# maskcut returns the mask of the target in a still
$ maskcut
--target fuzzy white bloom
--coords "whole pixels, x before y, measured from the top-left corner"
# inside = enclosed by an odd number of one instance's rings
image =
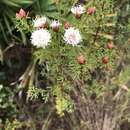
[[[52,29],[53,28],[58,27],[61,25],[59,21],[54,20],[51,24]]]
[[[43,48],[44,48],[48,45],[51,40],[51,36],[49,32],[47,31],[49,30],[44,29],[40,29],[35,31],[34,31],[31,36],[31,43],[38,48],[42,47]]]
[[[44,26],[47,22],[47,18],[45,17],[38,17],[40,18],[36,18],[34,21],[34,27],[38,28]]]
[[[78,29],[74,29],[73,27],[68,28],[70,29],[65,30],[64,39],[67,43],[68,44],[72,44],[70,45],[75,46],[79,44],[82,40],[82,38]]]
[[[77,6],[72,6],[71,11],[72,13],[76,15],[77,14],[83,14],[85,12],[85,8],[81,5],[75,5]]]

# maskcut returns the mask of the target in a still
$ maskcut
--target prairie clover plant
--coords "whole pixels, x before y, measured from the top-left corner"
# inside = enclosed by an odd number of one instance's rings
[[[120,115],[119,116],[120,110],[115,109],[119,106],[123,104],[122,97],[120,100],[117,94],[125,88],[125,92],[127,87],[122,87],[122,81],[119,86],[118,78],[113,78],[119,76],[119,73],[114,73],[119,69],[121,61],[123,57],[123,53],[120,53],[119,49],[116,42],[115,34],[118,12],[114,1],[110,0],[93,0],[79,3],[76,1],[68,0],[68,2],[64,1],[54,1],[57,9],[57,15],[53,16],[42,15],[31,18],[31,14],[27,14],[22,8],[16,15],[16,27],[20,30],[25,31],[28,35],[33,50],[32,61],[25,72],[21,80],[20,85],[20,89],[26,89],[28,94],[27,98],[31,100],[34,97],[39,98],[43,97],[44,102],[46,97],[46,102],[50,103],[52,108],[55,108],[58,115],[62,116],[66,116],[66,113],[71,113],[70,116],[71,121],[75,120],[74,124],[77,124],[76,129],[80,129],[84,130],[88,129],[93,130],[113,130],[117,127],[116,125],[119,120]],[[77,118],[81,118],[81,123],[76,120]],[[75,114],[79,112],[79,117]],[[21,82],[27,80],[27,82]],[[45,89],[45,92],[41,91]],[[77,126],[80,124],[80,127]],[[125,79],[125,83],[127,82]]]
[[[70,111],[66,107],[67,105],[63,106],[68,102],[68,106],[71,98],[73,105],[73,100],[69,94],[66,96],[65,92],[70,93],[75,87],[74,82],[81,82],[84,87],[86,81],[90,78],[91,74],[90,72],[98,67],[103,70],[112,67],[114,63],[113,60],[116,51],[107,49],[104,45],[106,43],[99,43],[98,38],[100,36],[105,37],[105,34],[100,34],[99,32],[95,33],[95,29],[100,27],[101,30],[100,24],[106,24],[104,23],[109,18],[105,18],[107,14],[112,12],[105,11],[103,5],[109,7],[109,2],[100,2],[99,4],[96,2],[90,2],[90,6],[94,4],[96,6],[91,6],[86,9],[85,5],[77,4],[78,5],[73,5],[70,9],[77,19],[73,18],[69,21],[60,20],[62,19],[57,20],[58,18],[53,20],[46,16],[38,16],[34,19],[27,17],[27,13],[22,9],[20,9],[19,13],[16,13],[17,24],[18,30],[23,29],[19,25],[23,25],[25,29],[29,32],[31,32],[30,41],[34,49],[33,60],[35,65],[44,63],[46,64],[42,69],[47,71],[43,75],[49,80],[51,80],[51,83],[49,87],[56,88],[52,86],[56,84],[61,89],[57,90],[62,94],[55,95],[57,113],[62,115],[65,110]],[[70,88],[64,87],[64,83],[68,82]],[[111,38],[106,38],[102,41],[111,41]],[[30,89],[34,87],[29,87],[30,96],[32,91]],[[53,91],[56,91],[52,89],[52,94],[54,97]],[[97,16],[93,14],[98,13]],[[32,79],[34,80],[35,75]],[[91,40],[87,37],[89,36]],[[80,26],[79,21],[81,24]],[[104,9],[104,14],[103,12]],[[29,18],[29,23],[28,21]],[[46,90],[46,85],[45,88]],[[87,35],[88,32],[88,36]]]

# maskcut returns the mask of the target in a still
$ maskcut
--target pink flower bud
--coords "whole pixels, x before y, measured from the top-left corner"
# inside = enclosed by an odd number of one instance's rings
[[[77,62],[80,64],[85,64],[86,60],[84,56],[82,55],[81,55],[77,57]]]
[[[64,23],[64,28],[67,29],[71,27],[70,23],[67,21],[65,22]]]
[[[21,18],[26,17],[26,12],[21,8],[19,12],[20,13],[16,13],[16,18],[20,19]]]
[[[89,7],[87,11],[88,15],[92,15],[96,12],[96,8],[94,7]]]
[[[104,56],[102,59],[102,61],[104,64],[108,64],[109,62],[109,57],[108,56]]]

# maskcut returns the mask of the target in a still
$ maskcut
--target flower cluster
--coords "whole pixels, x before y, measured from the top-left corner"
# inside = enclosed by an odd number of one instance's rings
[[[48,22],[46,17],[44,16],[45,17],[40,17],[35,19],[34,22],[34,27],[35,29],[33,33],[32,31],[31,39],[31,43],[35,46],[39,48],[40,47],[44,48],[49,45],[49,44],[51,41],[51,35],[47,29],[48,27]],[[78,29],[74,29],[76,28],[70,26],[69,22],[65,22],[64,25],[65,30],[64,37],[65,38],[63,38],[66,43],[71,45],[74,46],[78,45],[82,40],[80,33]],[[54,32],[59,32],[60,27],[62,24],[58,21],[54,20],[50,25],[50,26]]]
[[[77,19],[81,18],[82,14],[85,13],[85,7],[84,6],[79,4],[80,5],[72,6],[71,11],[75,16]],[[86,11],[88,15],[92,15],[96,12],[96,8],[94,7],[89,7]]]
[[[75,16],[76,18],[80,18],[85,11],[85,8],[81,5],[75,5],[77,6],[73,6],[71,9],[71,11]]]
[[[34,28],[37,29],[33,31],[31,37],[31,43],[38,48],[43,47],[41,48],[45,48],[49,44],[51,40],[51,36],[48,30],[47,29],[48,25],[47,18],[45,17],[38,17],[40,18],[36,18],[34,21]]]
[[[49,31],[48,32],[49,26],[49,19],[47,17],[43,16],[39,16],[34,19],[36,20],[33,20],[33,26],[34,30],[31,35],[31,41],[32,45],[36,46],[38,48],[44,48],[49,45],[49,44],[51,41],[51,35]],[[71,24],[67,21],[63,23],[64,27],[64,34],[63,38],[66,44],[69,44],[73,46],[77,46],[81,41],[82,43],[82,38],[80,33],[78,29],[76,29],[70,25]],[[73,6],[71,10],[73,14],[74,13],[75,14],[77,18],[81,17],[81,16],[85,11],[84,7],[81,5],[76,5],[78,6]],[[57,20],[55,20],[51,22],[50,26],[54,32],[58,33],[60,31],[60,27],[62,24]],[[16,13],[16,17],[17,19],[21,19],[26,17],[26,12],[22,9],[20,9],[19,13]]]

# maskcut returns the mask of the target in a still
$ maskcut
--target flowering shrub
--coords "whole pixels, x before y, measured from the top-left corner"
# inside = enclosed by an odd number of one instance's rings
[[[58,116],[59,120],[62,119],[69,118],[67,123],[70,128],[64,128],[62,129],[88,130],[113,130],[119,128],[119,123],[128,105],[129,97],[129,90],[126,84],[130,75],[128,73],[129,63],[127,63],[126,71],[122,72],[122,60],[129,59],[126,55],[118,45],[118,37],[116,34],[118,30],[118,9],[115,2],[111,0],[95,0],[78,2],[74,0],[68,0],[68,2],[64,1],[55,1],[55,6],[59,15],[49,16],[27,13],[22,9],[16,15],[16,25],[17,31],[24,32],[29,40],[29,45],[31,46],[32,52],[31,62],[24,73],[19,79],[18,88],[18,97],[26,102],[25,107],[30,103],[38,102],[39,104],[33,107],[39,112],[38,107],[42,105],[41,109],[46,109],[49,111],[46,120],[42,125],[42,129],[49,129],[48,122],[51,122],[50,118],[54,113]],[[37,127],[37,124],[36,120],[41,121],[38,117],[33,116],[28,112],[31,118],[26,120],[30,120],[36,124],[32,127]],[[124,44],[127,46],[129,41],[127,39]],[[57,130],[61,128],[56,127]],[[123,107],[120,109],[117,107]]]

